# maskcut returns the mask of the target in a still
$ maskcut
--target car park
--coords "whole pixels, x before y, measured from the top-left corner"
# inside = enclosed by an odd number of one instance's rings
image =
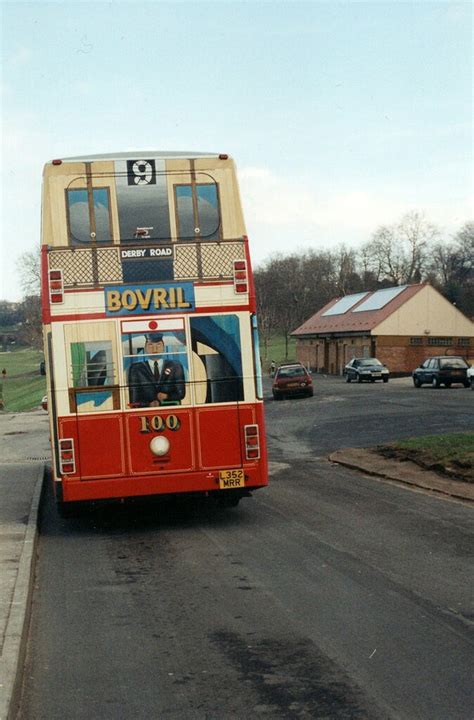
[[[355,381],[359,383],[364,382],[374,382],[381,379],[386,384],[389,380],[390,373],[387,367],[376,358],[354,358],[344,367],[344,373],[346,376],[346,382],[350,382]]]
[[[311,375],[301,363],[289,363],[278,366],[273,379],[272,388],[272,392],[274,400],[280,400],[286,397],[302,395],[309,397],[313,396],[313,384]]]
[[[453,384],[459,383],[469,388],[470,380],[468,376],[469,364],[460,356],[435,356],[426,359],[420,366],[413,371],[412,375],[414,386],[418,388],[425,384],[431,384],[434,388],[438,388],[442,385],[448,388]]]

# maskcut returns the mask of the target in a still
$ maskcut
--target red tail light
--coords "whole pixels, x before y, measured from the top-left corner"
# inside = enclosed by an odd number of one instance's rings
[[[248,283],[247,266],[245,260],[236,260],[233,264],[233,272],[234,288],[234,292],[239,294],[248,292]]]
[[[75,463],[74,442],[72,438],[59,440],[59,461],[61,474],[73,474],[76,472]]]
[[[49,290],[50,302],[53,304],[62,303],[64,300],[64,290],[63,275],[62,270],[49,270]]]
[[[259,459],[260,455],[259,429],[258,425],[244,425],[245,447],[246,459],[250,460]]]

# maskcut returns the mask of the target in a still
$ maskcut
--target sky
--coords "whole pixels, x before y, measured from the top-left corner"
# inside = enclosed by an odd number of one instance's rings
[[[274,0],[168,2],[108,1],[25,2],[0,0],[2,27],[2,116],[0,299],[21,300],[18,264],[22,252],[35,250],[40,243],[41,183],[43,163],[55,158],[98,153],[153,150],[190,150],[230,154],[236,161],[253,262],[258,267],[275,254],[346,247],[358,249],[381,224],[392,224],[412,209],[424,213],[429,221],[438,225],[447,241],[473,216],[473,6],[471,2],[383,1],[378,2]]]

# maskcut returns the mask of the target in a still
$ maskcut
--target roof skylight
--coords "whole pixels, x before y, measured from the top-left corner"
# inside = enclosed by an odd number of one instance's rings
[[[321,317],[344,314],[346,312],[351,308],[364,297],[370,293],[366,292],[361,292],[363,293],[352,294],[344,297],[339,300],[331,307],[323,313]]]

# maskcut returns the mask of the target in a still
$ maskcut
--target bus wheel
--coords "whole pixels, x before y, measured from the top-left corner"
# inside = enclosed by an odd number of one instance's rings
[[[224,508],[237,507],[241,499],[241,495],[234,495],[232,496],[228,496],[222,497],[222,496],[218,498],[218,502],[219,506]]]
[[[57,501],[56,504],[57,513],[61,518],[66,519],[78,516],[79,512],[79,507],[77,503]]]

